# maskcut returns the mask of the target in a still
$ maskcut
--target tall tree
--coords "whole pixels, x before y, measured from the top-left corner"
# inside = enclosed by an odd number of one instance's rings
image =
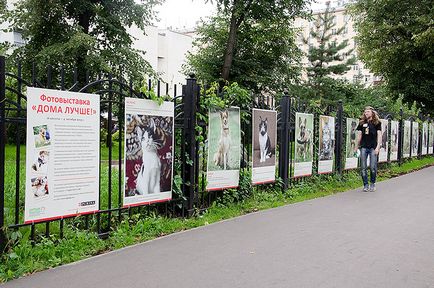
[[[261,22],[265,20],[269,23],[278,23],[289,26],[295,17],[300,15],[310,1],[298,0],[277,0],[273,1],[265,0],[216,0],[219,10],[225,15],[229,17],[229,27],[225,45],[224,44],[225,49],[221,71],[221,78],[224,80],[230,80],[231,76],[230,74],[234,59],[238,51],[237,48],[237,43],[239,39],[242,27],[245,24],[250,25],[256,22]]]
[[[281,18],[276,15],[268,17],[254,17],[245,15],[242,22],[236,30],[236,45],[231,46],[227,39],[233,39],[229,28],[234,16],[225,9],[219,9],[216,15],[201,23],[197,29],[198,36],[194,43],[197,52],[188,56],[187,70],[195,73],[202,79],[206,81],[227,80],[237,82],[243,86],[258,91],[281,89],[298,76],[300,69],[298,64],[301,54],[295,42],[295,31],[292,27],[292,17]],[[249,1],[252,8],[259,9],[257,5],[265,5],[265,1]],[[228,45],[232,47],[230,52],[228,57]],[[222,70],[226,71],[223,77]]]
[[[140,51],[132,49],[132,38],[127,31],[127,27],[135,25],[144,31],[145,26],[151,23],[155,15],[153,9],[155,5],[159,4],[161,0],[155,0],[138,3],[133,0],[52,0],[48,1],[30,0],[19,0],[13,10],[3,13],[3,17],[9,21],[12,27],[21,29],[23,38],[27,40],[27,44],[15,50],[15,55],[24,59],[27,67],[34,61],[41,69],[50,64],[57,66],[62,64],[69,68],[78,67],[79,75],[84,76],[84,71],[96,72],[111,72],[136,77],[145,72],[151,73],[151,66],[143,58]]]
[[[371,71],[377,74],[382,75],[389,90],[396,97],[403,95],[405,101],[410,103],[416,100],[423,109],[434,111],[434,98],[432,92],[434,88],[434,27],[433,23],[434,15],[434,6],[432,0],[422,0],[418,1],[402,0],[359,0],[352,6],[352,14],[357,32],[358,50],[360,57]]]
[[[315,20],[313,28],[310,30],[308,39],[304,39],[304,43],[309,46],[307,58],[310,65],[306,68],[308,80],[308,85],[310,89],[312,100],[319,101],[320,105],[326,104],[332,101],[336,101],[333,96],[334,88],[336,81],[336,76],[342,75],[346,73],[356,61],[355,57],[351,53],[354,49],[348,49],[348,39],[339,41],[340,36],[346,27],[344,26],[336,28],[334,10],[328,2],[325,12],[319,14]]]

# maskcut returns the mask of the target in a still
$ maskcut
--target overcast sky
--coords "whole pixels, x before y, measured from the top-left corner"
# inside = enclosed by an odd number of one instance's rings
[[[214,5],[210,3],[205,4],[205,0],[165,0],[164,4],[158,7],[160,22],[156,24],[159,28],[165,28],[169,27],[182,29],[183,28],[191,28],[195,26],[196,22],[200,20],[201,17],[205,17],[210,16],[216,11],[215,4]]]
[[[210,4],[210,0],[206,5],[204,0],[165,0],[164,4],[158,7],[160,22],[155,24],[160,28],[164,28],[171,27],[174,29],[193,28],[198,20],[199,21],[201,17],[205,17],[210,16],[216,11],[215,4]],[[321,4],[313,4],[313,8],[316,9]],[[323,3],[327,0],[316,0],[317,3]]]

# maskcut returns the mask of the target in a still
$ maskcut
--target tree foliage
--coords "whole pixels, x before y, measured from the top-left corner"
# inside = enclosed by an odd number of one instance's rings
[[[325,12],[318,15],[315,20],[313,28],[310,30],[308,39],[304,39],[304,43],[309,45],[307,57],[309,65],[306,69],[307,73],[307,85],[309,98],[317,102],[319,106],[323,106],[335,102],[339,99],[339,89],[334,89],[338,86],[341,86],[343,81],[336,79],[336,76],[346,73],[357,60],[353,57],[346,57],[351,55],[352,49],[347,49],[348,45],[348,40],[344,40],[339,43],[337,37],[341,35],[346,27],[343,26],[336,29],[334,10],[328,4]]]
[[[359,0],[352,6],[352,13],[357,31],[358,47],[360,57],[371,71],[384,77],[387,87],[395,97],[402,95],[405,102],[417,101],[426,110],[434,111],[434,98],[432,92],[434,88],[434,21],[434,6],[431,0],[412,1],[406,0]]]
[[[295,33],[291,26],[294,16],[302,14],[301,10],[304,5],[304,1],[235,1],[218,1],[218,14],[202,22],[197,31],[199,36],[194,43],[198,53],[188,55],[188,70],[197,74],[200,78],[210,82],[220,79],[237,82],[245,87],[255,90],[280,89],[298,74],[299,69],[296,64],[300,57],[300,52],[295,43],[294,37]]]
[[[29,70],[32,62],[36,63],[40,71],[48,64],[57,66],[61,64],[68,68],[77,67],[83,78],[85,70],[91,73],[106,72],[136,77],[144,72],[151,73],[151,66],[144,60],[140,51],[132,49],[132,38],[127,31],[127,27],[134,25],[143,30],[155,16],[152,8],[161,1],[155,0],[138,3],[133,0],[53,0],[49,1],[27,0],[19,0],[13,10],[4,12],[2,16],[11,23],[11,28],[19,28],[22,32],[22,37],[28,41],[26,45],[15,50],[13,55],[23,58],[23,62]]]

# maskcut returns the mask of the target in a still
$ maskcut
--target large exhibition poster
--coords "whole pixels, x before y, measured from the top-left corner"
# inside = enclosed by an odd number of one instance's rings
[[[390,140],[391,145],[390,150],[391,148],[390,159],[392,161],[397,161],[398,157],[398,147],[399,127],[399,122],[397,121],[391,121],[391,134],[390,132],[391,142]]]
[[[296,115],[295,130],[295,146],[294,169],[294,177],[299,177],[308,176],[312,175],[313,147],[313,135],[314,127],[313,114],[298,113],[297,111]]]
[[[345,156],[346,154],[345,161],[345,169],[354,169],[358,167],[358,159],[359,158],[354,155],[354,151],[356,146],[356,140],[357,132],[358,120],[353,118],[347,118],[346,121],[346,133],[346,147],[345,152],[346,150]]]
[[[422,155],[426,155],[428,151],[427,152],[428,146],[428,123],[426,122],[424,122],[422,128],[422,149],[421,153]]]
[[[26,171],[25,212],[24,219],[26,223],[37,222],[82,214],[93,213],[99,209],[99,171],[100,95],[27,87],[27,118]]]
[[[403,156],[404,158],[408,158],[410,155],[411,143],[410,134],[411,126],[411,122],[407,120],[405,120],[404,122],[404,126],[403,145]]]
[[[428,138],[428,145],[429,145],[428,149],[428,153],[431,154],[433,153],[434,147],[434,124],[432,121],[429,126]]]
[[[333,172],[334,157],[335,141],[335,118],[330,116],[325,116],[321,115],[319,121],[319,152],[318,173],[321,174],[329,173]]]
[[[412,151],[411,153],[412,157],[414,157],[418,156],[419,135],[419,123],[417,122],[412,122],[412,132],[411,147]]]
[[[128,207],[166,201],[170,200],[172,196],[173,163],[174,147],[174,102],[164,102],[160,105],[151,100],[126,97],[125,102],[125,150],[124,165],[125,169],[123,201],[123,206]]]
[[[239,183],[239,176],[241,152],[240,146],[241,142],[240,115],[240,109],[237,107],[231,107],[231,108],[215,110],[209,112],[208,143],[207,180],[207,190],[218,190],[238,187]]]
[[[379,158],[378,161],[381,162],[386,162],[388,157],[388,145],[389,147],[388,140],[388,120],[382,119],[380,119],[381,125],[382,136],[382,140],[380,146]]]
[[[258,109],[253,109],[252,117],[253,119],[252,144],[252,184],[259,184],[275,182],[276,158],[275,150],[276,152],[277,132],[277,112],[275,111]]]

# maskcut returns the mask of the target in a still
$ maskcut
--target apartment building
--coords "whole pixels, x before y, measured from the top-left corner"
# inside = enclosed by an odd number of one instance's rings
[[[331,30],[332,34],[336,33],[341,27],[345,27],[342,33],[333,37],[333,39],[336,43],[340,43],[345,40],[348,40],[347,50],[353,49],[350,55],[343,55],[344,59],[354,56],[357,60],[356,62],[349,71],[342,75],[336,76],[336,78],[345,79],[351,82],[359,82],[364,84],[367,86],[373,85],[381,81],[380,77],[376,76],[367,69],[362,61],[358,60],[357,50],[356,31],[354,30],[353,21],[347,11],[346,6],[355,0],[338,0],[328,2],[334,16],[334,20],[335,27]],[[307,56],[310,45],[315,45],[314,40],[310,36],[311,29],[314,29],[315,22],[319,15],[324,13],[326,9],[326,2],[322,6],[318,6],[313,12],[313,19],[309,21],[305,19],[297,18],[295,21],[295,26],[299,31],[297,39],[297,44]],[[305,68],[309,65],[307,57],[304,57],[302,63]],[[303,78],[306,78],[306,73],[303,73]],[[307,39],[307,43],[304,43],[303,39]]]

